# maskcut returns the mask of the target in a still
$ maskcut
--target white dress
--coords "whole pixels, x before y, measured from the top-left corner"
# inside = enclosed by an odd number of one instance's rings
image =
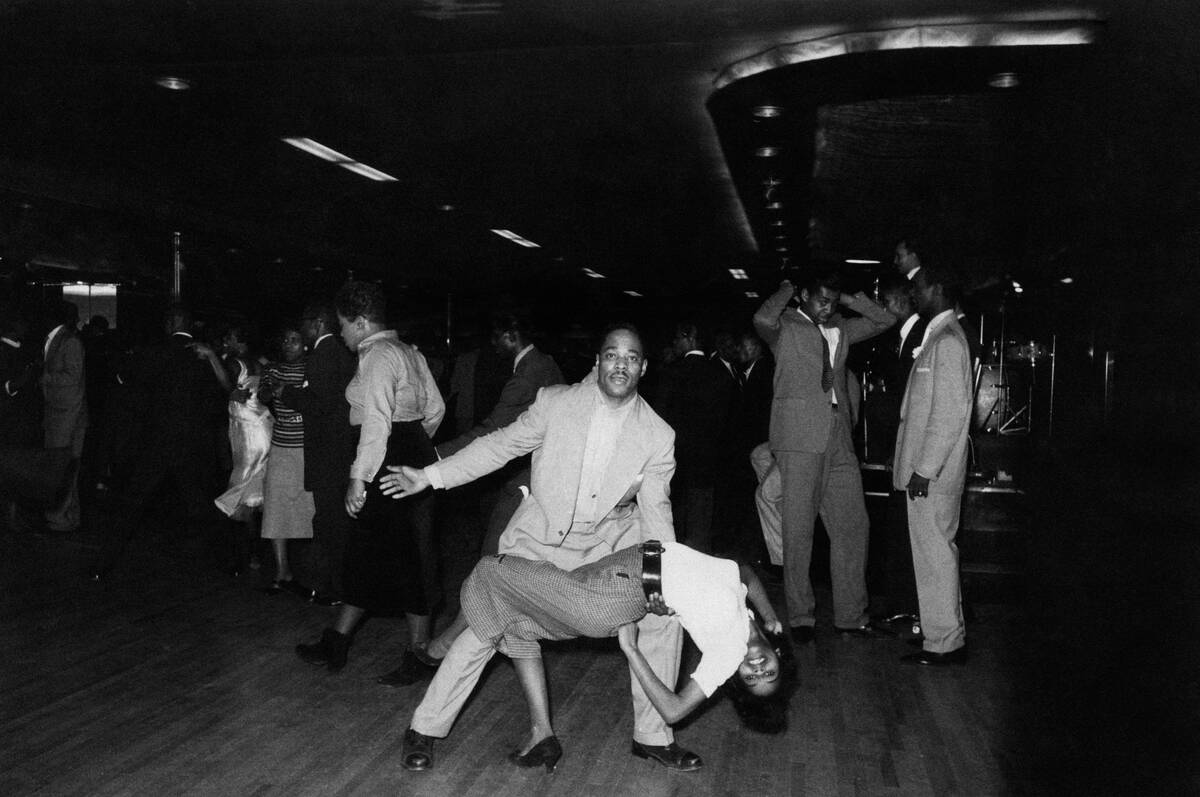
[[[250,374],[245,364],[240,361],[237,388],[250,391],[246,402],[229,401],[228,408],[230,418],[229,429],[233,465],[227,490],[213,501],[226,516],[233,516],[240,506],[255,508],[262,505],[264,477],[271,440],[274,419],[266,406],[259,402],[257,395],[259,377]]]

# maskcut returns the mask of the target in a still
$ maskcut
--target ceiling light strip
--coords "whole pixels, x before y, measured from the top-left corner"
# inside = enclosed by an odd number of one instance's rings
[[[506,229],[490,229],[491,232],[514,243],[527,248],[540,248],[540,245],[522,237],[511,231]]]

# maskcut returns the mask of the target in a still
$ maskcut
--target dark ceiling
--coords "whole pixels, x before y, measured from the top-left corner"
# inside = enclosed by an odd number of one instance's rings
[[[321,282],[355,269],[424,291],[486,296],[498,290],[591,291],[626,302],[625,290],[666,300],[747,300],[727,269],[747,269],[751,287],[767,288],[783,265],[849,257],[887,258],[896,236],[917,230],[972,266],[977,277],[1030,268],[1052,276],[1117,250],[1126,254],[1167,223],[1195,229],[1194,112],[1181,98],[1197,99],[1197,58],[1186,34],[1192,4],[996,2],[728,0],[613,1],[311,0],[76,2],[8,2],[0,11],[0,191],[0,254],[7,265],[35,262],[153,280],[169,273],[171,231],[182,230],[188,268],[218,285]],[[1058,20],[1094,21],[1097,42],[1083,47],[928,48],[851,54],[804,63],[786,61],[799,44],[853,33],[983,24],[1029,26]],[[284,136],[308,136],[396,177],[394,183],[370,181],[283,144]],[[768,100],[787,109],[774,128],[756,123],[752,108]],[[1002,91],[987,86],[988,76],[1008,68],[1021,74],[1021,86]],[[766,130],[785,151],[771,164],[753,156]],[[764,178],[787,200],[775,218],[765,215]],[[187,78],[193,88],[175,93],[154,85],[163,74]],[[523,249],[488,231],[510,229],[541,246]],[[607,276],[589,281],[584,267]]]

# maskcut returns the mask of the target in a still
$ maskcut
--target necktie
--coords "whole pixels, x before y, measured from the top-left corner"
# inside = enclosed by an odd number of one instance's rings
[[[832,390],[834,382],[833,370],[830,361],[830,352],[828,340],[820,329],[818,328],[822,344],[822,371],[821,382],[823,391],[828,392]]]

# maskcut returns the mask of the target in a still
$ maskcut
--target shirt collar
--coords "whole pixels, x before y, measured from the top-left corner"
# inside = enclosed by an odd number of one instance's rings
[[[683,356],[685,357],[689,356],[696,355],[703,357],[706,356],[702,350],[688,350]]]
[[[314,350],[320,345],[323,340],[332,336],[332,333],[327,332],[319,336],[314,342],[312,348]]]
[[[900,331],[900,336],[901,342],[905,340],[919,319],[918,313],[914,313],[908,317],[902,325]]]
[[[911,281],[915,276],[918,271],[922,267],[918,266],[906,272],[905,278]]]
[[[0,337],[0,342],[13,348],[20,349],[22,344],[18,341],[14,339],[7,337]]]
[[[514,359],[513,370],[515,372],[517,366],[523,357],[534,348],[533,344],[528,344],[518,352]]]
[[[928,339],[932,331],[946,320],[954,317],[955,310],[951,308],[940,313],[931,318],[926,327],[922,341],[922,347]]]
[[[176,336],[180,336],[192,339],[193,335],[187,332],[183,331],[178,331],[173,333],[172,332],[172,337]]]
[[[362,351],[379,341],[387,339],[398,340],[398,334],[395,330],[385,329],[368,336],[361,341],[358,345],[358,351]]]

